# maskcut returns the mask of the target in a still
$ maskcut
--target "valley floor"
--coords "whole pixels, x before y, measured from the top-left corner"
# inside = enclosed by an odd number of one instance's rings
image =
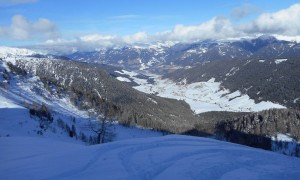
[[[133,81],[139,85],[134,87],[134,88],[142,92],[150,94],[156,94],[157,96],[180,100],[184,100],[196,114],[213,111],[219,111],[242,112],[256,112],[268,109],[275,108],[287,108],[283,106],[269,101],[264,101],[257,103],[246,94],[242,94],[240,91],[230,92],[230,90],[221,87],[221,83],[215,81],[215,77],[206,82],[198,82],[190,84],[187,84],[185,80],[177,83],[169,79],[164,79],[159,75],[152,74],[145,72],[144,73],[148,76],[153,79],[154,83],[149,83],[147,80],[138,78],[138,74],[137,73],[124,70],[121,71],[114,71],[120,75],[120,76],[116,78],[120,81],[130,82]],[[123,76],[129,76],[131,80],[124,77]]]

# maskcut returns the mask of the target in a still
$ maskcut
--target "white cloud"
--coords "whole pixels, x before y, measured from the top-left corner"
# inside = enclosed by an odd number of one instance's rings
[[[291,41],[295,41],[299,43],[300,43],[300,35],[294,36],[288,36],[275,34],[274,36],[278,39],[281,40]]]
[[[144,32],[140,32],[130,35],[121,36],[111,35],[106,35],[98,33],[84,35],[72,40],[65,40],[61,39],[53,40],[49,40],[43,45],[38,48],[45,48],[49,50],[53,50],[57,52],[65,53],[74,51],[74,49],[81,51],[90,51],[95,50],[101,48],[126,45],[138,43],[146,44],[161,41],[175,41],[188,42],[197,40],[214,39],[223,39],[232,38],[240,35],[241,33],[236,31],[228,19],[224,17],[216,17],[209,21],[196,26],[190,26],[178,25],[174,27],[172,31],[161,32],[151,35]]]
[[[4,38],[8,38],[16,40],[24,40],[43,39],[54,39],[58,37],[58,33],[55,24],[47,19],[41,18],[34,22],[30,22],[27,18],[21,15],[16,15],[12,17],[11,24],[10,26],[6,26],[2,27],[0,25],[0,37]]]
[[[300,4],[295,4],[288,8],[272,13],[264,13],[254,20],[250,22],[238,25],[233,25],[228,18],[224,17],[215,17],[208,21],[194,26],[177,25],[170,31],[158,33],[150,38],[150,40],[173,40],[187,42],[185,41],[190,41],[210,39],[230,39],[234,38],[243,37],[256,36],[257,34],[261,34],[280,35],[292,38],[300,35]],[[241,6],[238,13],[237,10],[235,15],[240,17],[248,15],[254,11],[255,7],[250,5]]]
[[[31,46],[35,49],[41,49],[46,50],[51,53],[68,53],[76,51],[93,51],[97,49],[119,45],[125,45],[124,41],[122,41],[122,37],[112,35],[94,34],[86,34],[88,35],[81,36],[77,38],[70,40],[63,39],[59,38],[55,40],[48,40],[43,44],[36,46]]]
[[[158,32],[154,34],[149,34],[145,32],[139,32],[134,34],[122,36],[98,33],[88,34],[69,40],[51,38],[53,40],[48,40],[44,47],[62,52],[69,52],[74,50],[89,51],[105,47],[120,46],[137,43],[150,43],[164,41],[191,42],[201,40],[211,39],[215,40],[236,39],[243,37],[255,37],[264,34],[274,35],[280,39],[293,40],[299,41],[300,33],[300,4],[296,4],[286,9],[271,13],[263,13],[255,19],[247,23],[239,24],[233,24],[228,18],[219,16],[211,19],[198,25],[185,25],[179,24],[169,31],[162,32]],[[17,39],[28,39],[32,38],[32,34],[40,34],[48,38],[55,37],[57,34],[56,29],[54,24],[48,20],[44,19],[40,19],[35,22],[29,22],[24,16],[15,16],[10,27],[0,28],[0,36],[8,36]],[[237,12],[237,19],[247,15],[247,12]]]
[[[138,33],[131,35],[124,36],[122,39],[124,42],[129,44],[136,43],[145,43],[149,42],[149,41],[151,37],[149,37],[149,35],[145,32],[138,32]]]
[[[242,24],[239,28],[243,31],[247,33],[261,33],[274,34],[278,34],[292,36],[296,36],[300,34],[300,4],[295,4],[288,8],[272,13],[265,13],[260,15],[257,19],[252,22],[246,24]]]
[[[257,12],[259,11],[257,7],[253,5],[249,4],[245,4],[239,7],[234,8],[231,12],[231,17],[236,20],[240,19]]]
[[[160,33],[157,34],[157,36],[165,40],[187,41],[199,40],[210,39],[223,39],[230,38],[241,35],[241,33],[235,30],[233,26],[229,20],[225,17],[215,17],[210,20],[201,24],[195,26],[191,26],[177,25],[175,27],[172,31]]]
[[[0,5],[6,5],[4,6],[9,5],[13,5],[27,3],[33,3],[39,1],[37,0],[0,0]]]
[[[109,35],[93,34],[88,34],[90,35],[85,35],[81,37],[80,36],[80,40],[87,42],[91,42],[104,41],[108,41],[112,40],[116,38],[116,36]]]

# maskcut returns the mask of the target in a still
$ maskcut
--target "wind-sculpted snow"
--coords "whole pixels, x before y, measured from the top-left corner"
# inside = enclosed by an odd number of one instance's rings
[[[211,139],[174,135],[170,135],[165,137],[130,140],[115,142],[102,145],[86,146],[36,138],[0,138],[0,152],[1,156],[0,173],[0,179],[112,179],[222,179],[300,179],[300,159],[286,156],[266,151],[219,141]]]

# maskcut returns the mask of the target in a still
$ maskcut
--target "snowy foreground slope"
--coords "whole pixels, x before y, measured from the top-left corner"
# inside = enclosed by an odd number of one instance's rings
[[[19,90],[20,94],[25,93],[31,98],[26,100],[29,102],[35,102],[47,104],[48,107],[51,107],[54,120],[47,129],[41,129],[39,120],[35,117],[31,117],[28,109],[23,106],[22,102],[25,98],[16,94],[3,91],[0,87],[0,138],[6,136],[17,137],[40,137],[69,142],[83,143],[78,135],[83,134],[88,137],[91,136],[96,136],[89,127],[89,119],[84,111],[77,110],[67,99],[51,99],[42,101],[42,99],[39,95],[34,96],[30,96],[32,92],[30,90],[23,92]],[[115,135],[112,140],[116,141],[133,138],[162,136],[162,133],[148,129],[133,127],[126,127],[114,122],[110,128],[114,133]],[[65,131],[66,129],[59,126],[59,121],[63,121],[66,125],[75,127],[77,131],[78,137],[69,137],[69,134]],[[42,134],[38,134],[39,130],[43,132]]]
[[[85,146],[78,144],[64,143],[47,139],[24,137],[4,137],[0,138],[0,179],[300,179],[300,159],[281,155],[271,152],[205,138],[193,137],[174,135],[167,135],[169,136],[150,138],[126,140],[99,145],[89,146]]]

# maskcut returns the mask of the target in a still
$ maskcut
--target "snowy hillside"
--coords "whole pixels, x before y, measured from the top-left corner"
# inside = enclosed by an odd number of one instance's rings
[[[91,143],[89,140],[97,135],[91,130],[89,120],[95,121],[95,117],[89,118],[88,112],[86,111],[79,110],[71,103],[70,98],[67,94],[58,94],[54,91],[56,87],[52,86],[46,89],[40,79],[36,76],[29,75],[19,76],[12,73],[8,67],[7,62],[13,62],[15,56],[7,57],[5,61],[0,61],[0,137],[9,136],[11,137],[20,136],[41,137],[53,139],[81,143]],[[125,127],[120,125],[114,121],[110,127],[114,134],[113,141],[135,138],[144,137],[162,136],[162,133],[140,128],[132,127]],[[43,122],[37,117],[31,115],[29,109],[40,106],[41,105],[45,105],[53,117],[53,121],[49,122]],[[24,59],[29,61],[30,58],[24,57]],[[34,64],[34,61],[29,62]]]
[[[0,57],[9,56],[27,56],[37,54],[36,52],[28,49],[22,48],[15,48],[3,46],[0,46]]]
[[[51,111],[54,121],[45,128],[40,127],[41,123],[39,119],[30,115],[28,107],[24,108],[24,98],[5,92],[0,89],[0,137],[40,137],[50,139],[63,141],[89,144],[89,138],[85,141],[82,137],[88,138],[89,136],[94,137],[95,135],[91,130],[89,126],[89,120],[87,112],[78,110],[69,103],[54,99],[57,102],[43,101],[49,107],[51,107]],[[111,140],[116,141],[134,138],[149,137],[162,136],[162,133],[153,131],[146,129],[134,127],[125,127],[115,122],[110,128],[116,136]],[[74,127],[76,131],[73,137],[70,137],[69,133],[66,129]],[[31,101],[40,103],[38,95],[37,98]],[[60,107],[55,103],[61,103]],[[30,101],[27,101],[27,107]]]
[[[153,138],[128,140],[86,147],[86,146],[38,138],[10,137],[0,138],[0,152],[1,156],[0,173],[0,179],[112,179],[273,179],[300,179],[300,159],[286,156],[266,151],[210,139],[175,135],[168,136]]]
[[[189,104],[192,110],[196,113],[200,113],[212,111],[222,111],[245,112],[255,112],[273,108],[285,108],[284,106],[267,101],[263,101],[259,103],[257,103],[247,95],[237,91],[231,93],[228,89],[221,88],[221,82],[216,82],[214,78],[213,78],[206,82],[198,82],[190,84],[187,84],[184,80],[178,83],[168,79],[162,79],[159,75],[155,75],[151,74],[150,77],[154,79],[155,83],[149,83],[146,79],[142,79],[138,78],[138,74],[124,70],[121,72],[115,71],[121,75],[127,75],[135,82],[140,85],[133,88],[143,92],[160,96],[174,99],[183,100]],[[128,78],[117,77],[118,80],[122,81],[131,82]]]

